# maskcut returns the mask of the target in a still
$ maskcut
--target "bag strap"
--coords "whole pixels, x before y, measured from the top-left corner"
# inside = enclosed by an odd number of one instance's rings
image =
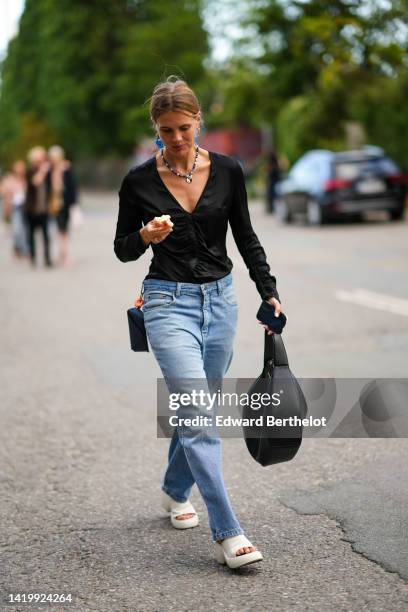
[[[265,329],[264,342],[264,364],[263,371],[261,375],[262,378],[271,378],[273,375],[273,369],[275,365],[275,334],[269,335]]]
[[[264,366],[268,360],[269,362],[270,360],[275,361],[275,334],[268,335],[267,331],[265,329],[264,340]]]
[[[281,334],[273,334],[269,335],[265,329],[264,342],[264,367],[263,376],[272,375],[272,369],[276,366],[288,366],[288,360],[286,351]]]

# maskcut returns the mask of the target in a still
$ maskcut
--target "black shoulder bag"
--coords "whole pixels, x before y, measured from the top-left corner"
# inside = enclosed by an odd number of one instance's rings
[[[301,444],[303,427],[300,421],[307,415],[307,405],[305,397],[298,382],[289,367],[287,356],[281,335],[276,334],[268,335],[265,330],[264,359],[264,365],[262,373],[250,388],[248,393],[249,399],[249,405],[245,406],[242,416],[251,419],[258,418],[258,423],[243,427],[246,445],[252,457],[263,466],[270,465],[291,460],[296,454]],[[259,393],[267,395],[265,405],[256,411],[251,405],[251,399],[256,399],[259,404]],[[260,424],[259,416],[263,417]]]

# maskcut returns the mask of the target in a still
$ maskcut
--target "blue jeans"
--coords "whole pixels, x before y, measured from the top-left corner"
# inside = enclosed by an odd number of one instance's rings
[[[13,244],[15,251],[22,255],[28,255],[28,247],[27,230],[23,206],[14,206],[12,210],[12,228]]]
[[[237,305],[231,273],[220,280],[203,284],[185,283],[151,279],[146,279],[143,284],[144,298],[143,312],[148,339],[170,392],[187,390],[174,388],[178,380],[199,379],[208,385],[207,390],[215,393],[231,363],[237,318]],[[221,438],[211,429],[211,436],[205,427],[192,427],[177,425],[174,430],[168,453],[168,465],[161,482],[162,489],[176,501],[185,502],[188,498],[195,482],[206,504],[213,541],[244,533],[231,507],[222,474]],[[189,405],[178,409],[177,414],[179,418],[198,410],[197,406]]]

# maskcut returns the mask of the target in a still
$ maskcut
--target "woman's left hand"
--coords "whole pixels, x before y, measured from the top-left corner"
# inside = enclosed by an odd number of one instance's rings
[[[273,305],[275,308],[275,316],[278,318],[282,310],[280,302],[275,298],[268,298],[270,299],[266,300],[268,304]],[[275,333],[271,330],[270,330],[268,326],[259,321],[258,321],[260,325],[262,325],[269,335]]]

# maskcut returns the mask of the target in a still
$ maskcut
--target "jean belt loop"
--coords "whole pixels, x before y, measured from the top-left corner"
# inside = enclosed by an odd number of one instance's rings
[[[175,293],[176,297],[179,297],[181,293],[181,288],[182,284],[181,282],[177,282],[176,287],[176,291]]]
[[[141,291],[141,298],[143,298],[144,294],[144,282],[142,282]]]
[[[222,282],[218,280],[217,281],[217,289],[218,295],[221,295],[222,291]]]

